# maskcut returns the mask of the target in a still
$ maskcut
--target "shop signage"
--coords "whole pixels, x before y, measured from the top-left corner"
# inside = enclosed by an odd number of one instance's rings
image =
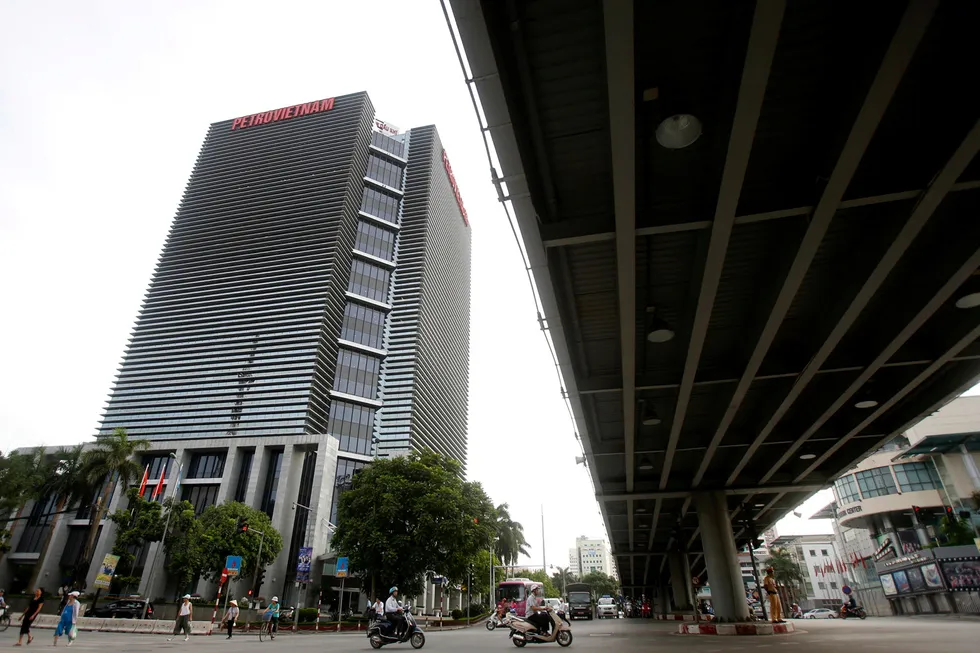
[[[464,206],[459,189],[452,170],[447,153],[444,149],[442,155],[443,162],[457,202],[465,224],[468,228],[469,225],[467,213]]]
[[[855,513],[863,512],[863,507],[859,505],[848,508],[839,510],[838,513],[838,518]]]
[[[231,130],[237,130],[268,123],[331,110],[334,105],[334,98],[330,98],[259,113],[234,119],[232,123]]]

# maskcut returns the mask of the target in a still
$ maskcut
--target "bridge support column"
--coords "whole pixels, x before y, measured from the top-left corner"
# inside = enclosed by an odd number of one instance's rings
[[[716,620],[724,622],[742,622],[750,620],[748,604],[745,599],[741,573],[737,556],[737,547],[735,542],[725,494],[719,491],[694,494],[694,504],[698,514],[708,578]]]
[[[673,552],[668,555],[668,562],[671,576],[670,580],[674,603],[674,611],[693,611],[693,606],[691,594],[691,580],[692,576],[687,552]]]

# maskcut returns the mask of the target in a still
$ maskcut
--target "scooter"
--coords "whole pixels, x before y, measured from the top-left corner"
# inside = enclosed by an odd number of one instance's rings
[[[397,636],[394,631],[395,624],[382,615],[378,616],[368,630],[367,636],[373,649],[379,649],[383,646],[389,644],[409,642],[414,649],[421,649],[425,643],[425,634],[418,625],[411,612],[411,605],[407,603],[404,607],[405,624],[403,633]]]
[[[863,620],[866,619],[867,615],[863,607],[859,606],[852,608],[846,604],[841,607],[839,615],[841,619],[845,619],[849,617],[856,617]]]
[[[501,617],[501,611],[495,610],[487,620],[485,626],[488,631],[493,631],[498,626],[504,625],[508,620],[506,611]]]
[[[509,635],[516,647],[522,648],[527,644],[542,644],[556,642],[563,647],[569,646],[573,639],[570,625],[562,612],[555,612],[552,608],[548,608],[547,613],[552,621],[552,627],[550,633],[546,635],[539,634],[534,624],[526,619],[517,617],[510,617],[508,625],[511,629]]]

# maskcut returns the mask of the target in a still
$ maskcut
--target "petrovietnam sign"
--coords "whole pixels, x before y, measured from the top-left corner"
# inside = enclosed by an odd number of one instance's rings
[[[237,130],[287,119],[331,110],[334,105],[334,98],[330,98],[259,113],[234,119],[231,126],[231,130]]]
[[[468,217],[461,195],[450,164],[448,156],[445,150],[443,150],[442,155],[443,162],[456,200],[464,221],[467,227],[469,226]]]

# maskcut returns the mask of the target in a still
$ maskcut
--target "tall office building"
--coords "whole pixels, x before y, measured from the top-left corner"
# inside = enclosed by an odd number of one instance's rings
[[[335,522],[338,496],[371,457],[427,447],[466,462],[468,370],[470,235],[465,209],[435,127],[421,127],[401,133],[377,119],[366,92],[294,105],[211,124],[143,305],[99,431],[102,436],[122,427],[132,436],[153,441],[144,458],[152,477],[176,483],[171,454],[182,464],[180,496],[194,502],[198,511],[227,500],[240,500],[268,513],[286,541],[283,553],[268,574],[281,597],[293,584],[299,547],[311,546],[315,557],[325,553],[330,522]],[[111,524],[106,523],[95,560],[111,545]],[[77,547],[84,533],[67,532],[64,546]],[[140,587],[149,596],[162,596],[164,587]]]

